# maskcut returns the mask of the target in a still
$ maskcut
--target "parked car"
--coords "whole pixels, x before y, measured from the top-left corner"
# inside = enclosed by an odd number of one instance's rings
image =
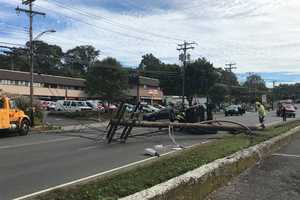
[[[126,103],[125,106],[126,104],[126,111],[131,113],[132,112],[134,111],[135,107],[135,105],[130,104]]]
[[[277,105],[276,113],[278,117],[282,117],[283,111],[284,108],[286,112],[286,114],[287,117],[291,117],[295,118],[296,116],[296,112],[297,108],[293,103],[291,100],[286,100],[284,101],[280,101]]]
[[[230,116],[237,115],[243,115],[245,113],[245,109],[243,109],[241,105],[229,105],[231,106],[225,107],[224,114],[225,112],[225,116],[229,116],[230,114]]]
[[[143,120],[148,121],[154,121],[158,120],[169,119],[170,117],[170,109],[166,108],[161,110],[160,110],[156,112],[145,114],[143,116]]]
[[[85,101],[81,101],[65,100],[58,100],[56,104],[55,111],[64,111],[71,112],[86,111],[90,111],[93,109],[87,105]]]
[[[157,108],[161,110],[166,108],[166,107],[159,104],[155,104],[153,105],[156,109]]]
[[[104,103],[106,104],[102,104],[105,110],[105,112],[112,112],[117,110],[117,106],[113,104]]]
[[[56,102],[51,102],[53,101],[49,102],[46,109],[48,110],[46,111],[51,111],[55,110],[56,106]]]
[[[91,107],[93,111],[105,112],[105,108],[99,103],[96,101],[86,101],[86,104],[90,107]]]
[[[151,110],[151,112],[157,112],[161,110],[161,109],[155,107],[151,105],[147,105],[145,106]]]
[[[39,108],[43,110],[47,110],[48,104],[51,102],[42,100],[38,102],[40,103],[38,104]]]

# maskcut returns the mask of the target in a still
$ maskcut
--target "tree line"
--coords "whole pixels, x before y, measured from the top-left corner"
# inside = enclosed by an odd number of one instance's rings
[[[86,78],[87,92],[93,96],[101,96],[105,99],[116,100],[124,97],[124,91],[129,88],[128,80],[135,80],[138,75],[159,79],[161,88],[165,95],[181,96],[182,92],[182,84],[183,74],[185,74],[186,83],[185,86],[185,93],[190,103],[197,96],[209,96],[214,103],[219,104],[227,100],[230,95],[230,98],[241,99],[251,90],[255,92],[267,90],[265,83],[259,75],[250,75],[244,84],[240,84],[235,74],[230,71],[215,67],[213,63],[204,58],[199,58],[193,61],[188,62],[185,73],[182,73],[182,67],[176,64],[166,64],[152,54],[147,54],[142,57],[139,65],[137,69],[123,67],[121,63],[114,58],[99,59],[100,52],[94,47],[90,45],[77,46],[64,52],[60,46],[48,44],[42,41],[34,41],[34,71],[37,73],[64,76]],[[9,52],[0,54],[0,68],[23,71],[29,71],[28,58],[28,51],[23,48],[14,48]]]

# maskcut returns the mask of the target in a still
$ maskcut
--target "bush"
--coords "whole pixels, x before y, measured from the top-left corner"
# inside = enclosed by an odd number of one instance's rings
[[[30,116],[30,106],[31,108],[30,101],[30,97],[21,96],[14,99],[15,102],[17,107],[25,112],[26,115]],[[34,110],[34,119],[35,117],[34,124],[37,125],[41,125],[43,122],[43,117],[44,115],[42,109],[40,108],[38,100],[34,100],[33,104]]]

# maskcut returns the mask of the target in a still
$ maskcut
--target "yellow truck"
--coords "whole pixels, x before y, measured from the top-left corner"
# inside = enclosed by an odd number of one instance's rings
[[[17,108],[14,101],[5,96],[0,96],[0,132],[6,132],[4,133],[11,132],[18,132],[20,136],[21,135],[27,135],[29,131],[30,127],[30,120],[28,116],[21,110]]]

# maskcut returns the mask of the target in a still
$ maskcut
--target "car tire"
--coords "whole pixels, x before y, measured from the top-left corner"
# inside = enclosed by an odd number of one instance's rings
[[[30,123],[28,119],[23,119],[20,126],[19,135],[22,136],[28,135],[30,127]]]

